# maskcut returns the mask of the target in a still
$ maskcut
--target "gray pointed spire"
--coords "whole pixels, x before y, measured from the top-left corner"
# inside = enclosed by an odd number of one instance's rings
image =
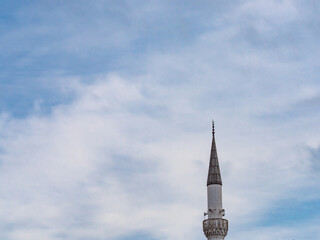
[[[217,184],[222,185],[222,183],[219,165],[216,146],[215,140],[215,136],[214,123],[212,120],[212,133],[213,133],[211,150],[209,167],[208,174],[207,182],[207,186],[213,184]]]

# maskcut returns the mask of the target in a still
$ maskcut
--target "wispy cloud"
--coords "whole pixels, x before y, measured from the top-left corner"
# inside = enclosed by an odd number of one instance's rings
[[[296,1],[236,1],[232,4],[220,4],[216,1],[199,4],[161,1],[152,3],[125,1],[117,3],[98,1],[91,5],[72,2],[66,3],[32,3],[28,6],[12,8],[12,18],[18,22],[3,30],[1,59],[9,59],[1,70],[1,89],[9,91],[1,96],[3,100],[0,122],[0,236],[5,239],[189,239],[204,237],[201,231],[202,214],[206,206],[205,182],[210,144],[210,120],[214,117],[217,127],[216,134],[224,187],[224,205],[230,224],[229,239],[314,239],[320,234],[317,229],[319,208],[319,125],[318,102],[320,91],[316,58],[319,52],[317,41],[319,29],[309,25],[318,18],[313,8],[320,8],[316,4],[308,6]]]

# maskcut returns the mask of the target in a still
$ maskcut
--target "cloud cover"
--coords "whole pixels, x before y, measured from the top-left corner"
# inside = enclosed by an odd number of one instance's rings
[[[224,187],[224,205],[230,224],[229,239],[314,239],[320,236],[318,214],[320,210],[319,179],[319,103],[320,89],[317,57],[319,52],[317,40],[320,30],[316,27],[318,3],[295,1],[235,1],[226,5],[213,0],[199,3],[176,1],[156,1],[151,4],[143,1],[111,1],[52,3],[34,1],[28,6],[11,6],[11,16],[2,17],[3,30],[1,59],[8,59],[1,70],[1,82],[3,106],[0,123],[0,236],[4,239],[192,239],[204,238],[201,229],[202,213],[206,207],[206,191],[205,186],[211,136],[210,122],[213,117],[216,121],[216,134]]]

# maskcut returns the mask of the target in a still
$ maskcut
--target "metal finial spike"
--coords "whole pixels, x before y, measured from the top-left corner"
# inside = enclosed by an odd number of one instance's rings
[[[212,120],[212,134],[215,134],[214,124],[214,120]]]

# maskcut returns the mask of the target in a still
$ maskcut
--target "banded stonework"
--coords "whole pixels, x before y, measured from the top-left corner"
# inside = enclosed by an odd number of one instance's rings
[[[211,218],[203,221],[203,230],[205,235],[208,239],[213,238],[225,238],[226,234],[227,236],[228,228],[228,220],[220,218]]]

